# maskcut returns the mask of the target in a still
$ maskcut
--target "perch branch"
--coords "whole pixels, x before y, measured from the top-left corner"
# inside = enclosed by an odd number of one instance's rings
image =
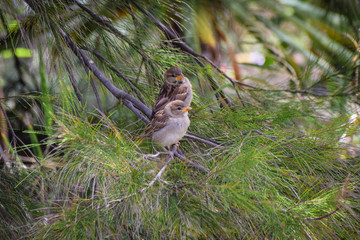
[[[61,28],[58,28],[61,35],[69,47],[74,53],[84,64],[100,81],[114,96],[120,100],[131,110],[143,121],[147,124],[150,121],[144,117],[140,112],[144,113],[149,119],[152,112],[150,108],[149,108],[144,104],[140,101],[131,95],[115,87],[111,81],[104,76],[104,75],[94,63],[74,42]],[[214,144],[206,140],[202,140],[202,142],[207,144],[211,146],[215,146]],[[193,140],[201,141],[200,137],[192,137]]]
[[[137,116],[145,123],[148,124],[150,121],[146,118],[145,118],[143,114],[142,115],[138,109],[134,107],[133,103],[128,100],[124,99],[126,100],[123,100],[124,105],[126,106]]]
[[[60,34],[65,41],[68,46],[73,52],[84,64],[99,80],[113,95],[121,101],[125,99],[132,103],[134,107],[135,107],[145,114],[149,118],[151,115],[151,110],[147,106],[137,99],[131,95],[119,89],[107,78],[87,55],[83,53],[83,52],[67,34],[58,26],[58,30]]]
[[[129,84],[131,88],[136,94],[138,98],[141,102],[145,104],[145,101],[143,100],[141,95],[137,88],[130,80],[126,78],[124,74],[114,66],[111,62],[98,52],[92,49],[88,48],[84,46],[80,46],[81,49],[88,51],[92,53],[97,57],[101,59],[107,63],[110,67],[110,69],[120,76],[125,82]]]
[[[292,93],[296,94],[297,93],[305,95],[309,95],[317,97],[342,97],[346,96],[355,95],[358,93],[356,92],[351,93],[347,92],[339,93],[335,94],[331,94],[319,93],[313,91],[307,90],[300,90],[282,89],[265,89],[256,87],[252,87],[252,89],[247,90],[250,91],[258,91],[277,92],[285,92]]]

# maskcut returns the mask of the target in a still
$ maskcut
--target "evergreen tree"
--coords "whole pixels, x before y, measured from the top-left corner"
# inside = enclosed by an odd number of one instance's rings
[[[358,136],[359,86],[358,6],[356,1],[347,0],[339,8],[339,1],[291,0],[146,1],[126,0],[121,1],[37,0],[14,1],[4,0],[1,4],[0,59],[1,155],[0,184],[0,235],[8,239],[28,238],[45,239],[357,239],[359,229],[359,140]],[[171,149],[175,156],[155,154],[162,149],[149,140],[140,138],[151,115],[151,108],[162,84],[164,71],[173,66],[180,66],[193,85],[194,96],[190,129],[178,148]]]

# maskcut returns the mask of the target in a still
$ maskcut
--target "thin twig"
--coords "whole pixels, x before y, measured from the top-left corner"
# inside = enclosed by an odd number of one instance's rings
[[[144,117],[140,112],[141,111],[146,117],[150,118],[152,112],[150,108],[131,95],[115,87],[111,81],[105,77],[103,73],[99,69],[89,57],[82,52],[82,51],[64,31],[60,28],[58,28],[61,35],[71,49],[75,54],[77,56],[82,59],[85,65],[102,83],[112,94],[120,100],[131,110],[143,121],[147,124],[150,121]],[[202,142],[207,144],[211,146],[215,146],[214,144],[208,141],[204,140]],[[201,141],[201,139],[196,137],[192,137],[198,141]]]
[[[118,202],[116,203],[118,203],[123,201],[131,197],[141,193],[152,187],[155,182],[160,179],[161,176],[165,170],[166,166],[170,163],[170,161],[174,159],[173,156],[174,155],[169,154],[169,156],[167,160],[160,170],[153,179],[149,182],[147,186],[137,191],[136,192],[129,195],[123,197],[119,199],[114,199],[116,200],[109,201],[108,205],[112,203]],[[172,150],[172,152],[173,154],[176,150],[176,146],[174,146]]]
[[[119,89],[106,77],[89,57],[85,54],[83,52],[67,34],[58,26],[58,31],[65,41],[66,43],[73,52],[84,64],[102,83],[115,97],[122,101],[125,99],[132,103],[134,107],[135,107],[145,114],[146,116],[150,118],[152,112],[147,106],[137,99],[131,95]]]
[[[65,67],[69,75],[69,78],[72,86],[74,90],[79,102],[80,102],[82,106],[83,104],[83,102],[81,94],[76,81],[73,74],[71,67],[65,62]]]
[[[28,92],[20,95],[16,95],[4,97],[0,97],[0,101],[5,101],[9,99],[16,98],[27,98],[36,99],[36,98],[40,99],[42,97],[40,96],[34,96],[30,95],[33,94],[40,95],[41,93],[37,91],[31,91],[33,92]]]
[[[140,55],[146,58],[149,58],[146,53],[139,48],[128,38],[124,35],[117,29],[111,24],[110,25],[111,20],[105,17],[101,16],[97,14],[89,8],[79,2],[80,1],[74,0],[75,3],[86,12],[96,21],[102,24],[112,31],[112,33],[113,33],[118,36],[125,41],[132,47],[137,51],[138,51]]]
[[[231,103],[230,102],[227,98],[223,92],[224,91],[217,91],[219,87],[217,85],[216,81],[211,74],[206,74],[206,75],[210,81],[210,85],[212,88],[214,92],[215,90],[215,95],[218,101],[219,100],[224,99],[227,104]],[[206,65],[198,59],[195,59],[201,67],[206,68]]]
[[[125,106],[126,106],[137,116],[145,123],[147,124],[150,122],[142,113],[141,114],[139,110],[134,107],[133,103],[125,99],[124,98],[123,102]]]
[[[191,161],[184,156],[181,152],[182,151],[178,151],[174,153],[175,156],[183,160],[187,165],[196,169],[203,172],[208,173],[209,171],[210,170],[206,169],[199,165]]]
[[[16,151],[16,146],[17,142],[16,140],[16,136],[10,121],[5,110],[2,105],[3,104],[0,104],[0,108],[7,122],[9,127],[12,134],[14,145],[15,153]]]
[[[8,124],[10,130],[13,137],[14,151],[16,155],[17,149],[17,141],[24,145],[29,152],[31,156],[35,159],[38,164],[41,165],[41,163],[28,147],[26,147],[26,145],[15,133],[11,123],[4,108],[3,109],[2,104],[0,104],[0,108],[3,113]]]
[[[141,102],[145,104],[145,102],[140,92],[138,91],[136,86],[127,78],[126,78],[124,74],[114,66],[111,62],[98,52],[94,50],[84,46],[78,46],[82,49],[88,51],[92,53],[97,57],[101,59],[107,63],[110,67],[110,69],[120,76],[125,82],[129,84],[131,88],[136,94],[138,98]]]
[[[105,116],[104,111],[102,107],[102,105],[101,100],[95,85],[93,78],[90,75],[90,83],[92,87],[94,93],[96,97],[97,102],[99,107],[100,112],[101,112],[103,118]]]
[[[144,58],[142,58],[141,61],[138,72],[136,75],[137,75],[136,80],[135,82],[138,83],[139,81],[140,76],[142,67],[144,63]]]
[[[187,131],[188,136],[189,135],[192,135],[206,140],[215,144],[219,145],[223,145],[225,143],[220,143],[220,142],[214,139],[207,137],[201,135],[190,131]]]
[[[304,218],[307,220],[321,220],[330,216],[335,213],[339,210],[340,210],[341,207],[337,207],[336,209],[329,213],[325,215],[319,217],[313,218]]]
[[[223,146],[221,146],[221,145],[205,139],[203,138],[198,137],[193,135],[186,134],[185,137],[199,142],[209,145],[216,148],[223,148]]]
[[[11,163],[4,152],[2,147],[0,143],[0,155],[3,159],[5,163],[5,164],[8,168],[10,171],[10,173],[14,173],[12,172],[12,168]]]
[[[337,205],[336,209],[327,214],[324,215],[319,217],[313,218],[304,218],[307,220],[321,220],[330,216],[340,210],[343,206],[339,204],[339,199],[343,199],[345,203],[346,199],[345,198],[347,193],[347,189],[349,181],[349,179],[351,175],[351,173],[348,173],[348,174],[344,181],[344,184],[339,192],[339,194],[336,198],[335,200]],[[317,199],[314,200],[306,201],[305,201],[295,205],[291,207],[286,211],[288,211],[300,205],[301,204],[312,203],[310,202],[321,201]]]
[[[252,89],[248,89],[248,91],[259,91],[278,92],[282,92],[295,93],[293,94],[299,93],[305,95],[309,95],[317,97],[344,97],[354,95],[358,94],[357,93],[356,91],[352,92],[345,92],[334,94],[330,94],[318,93],[308,90],[300,90],[282,89],[265,89],[256,87],[252,87]]]
[[[168,152],[158,152],[155,154],[143,154],[143,158],[147,160],[150,160],[150,158],[156,158],[161,155],[167,155],[170,153]]]
[[[260,135],[272,140],[273,141],[275,141],[279,139],[280,138],[275,136],[269,135],[267,135],[262,132],[258,130],[251,130],[244,133],[246,134],[254,132]],[[289,147],[292,147],[304,152],[310,155],[312,154],[310,152],[306,150],[289,143],[286,143],[281,141],[281,142],[278,143],[283,143],[285,145]]]
[[[176,33],[162,23],[151,14],[148,10],[144,9],[137,4],[136,2],[132,2],[139,10],[149,17],[154,24],[161,30],[162,30],[169,40],[175,45],[185,52],[193,56],[193,57],[197,57],[202,58],[207,61],[211,61],[202,55],[197,53],[190,47],[184,42],[181,39]],[[220,91],[215,94],[218,100],[223,99],[224,99],[227,104],[231,104],[229,100],[222,91]],[[209,76],[210,80],[211,80],[211,84],[210,84],[213,89],[213,90],[217,90],[214,84],[216,84],[216,80],[211,76]],[[195,59],[201,67],[205,68],[206,67],[204,63],[202,63],[199,59]],[[213,63],[212,64],[215,66]]]
[[[243,133],[242,135],[246,135],[253,132],[265,137],[271,139],[271,140],[275,140],[279,138],[278,137],[270,135],[267,135],[260,131],[255,129],[251,130],[250,130]]]

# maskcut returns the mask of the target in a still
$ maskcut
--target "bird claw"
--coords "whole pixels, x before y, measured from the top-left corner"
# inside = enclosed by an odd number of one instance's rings
[[[177,152],[179,150],[180,142],[178,142],[174,144],[176,147]]]
[[[174,159],[174,153],[171,151],[168,152],[170,158]]]
[[[175,157],[174,153],[179,150],[179,145],[180,143],[178,142],[174,144],[168,149],[168,153],[171,158],[174,159],[174,155]]]

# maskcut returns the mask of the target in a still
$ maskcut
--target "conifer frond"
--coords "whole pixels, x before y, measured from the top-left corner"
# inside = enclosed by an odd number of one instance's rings
[[[0,114],[0,122],[8,124],[6,129],[1,126],[1,135],[0,188],[0,234],[6,238],[83,239],[188,239],[340,239],[357,237],[359,226],[359,165],[358,112],[359,72],[358,32],[354,28],[358,20],[355,14],[345,15],[343,6],[337,9],[337,1],[327,8],[315,1],[283,0],[159,1],[80,1],[27,0],[23,1],[3,1],[0,13],[0,76],[0,105],[6,114]],[[175,159],[156,153],[163,150],[148,140],[139,140],[151,113],[151,107],[162,84],[164,72],[172,66],[180,66],[193,85],[194,94],[189,132],[181,141],[179,149],[174,150]],[[32,58],[24,58],[15,54],[19,47],[28,49]],[[261,62],[246,60],[255,50]],[[34,162],[39,157],[38,164],[25,164],[26,157]],[[2,50],[10,50],[10,55],[2,56]],[[345,6],[353,6],[354,1],[346,1]]]

